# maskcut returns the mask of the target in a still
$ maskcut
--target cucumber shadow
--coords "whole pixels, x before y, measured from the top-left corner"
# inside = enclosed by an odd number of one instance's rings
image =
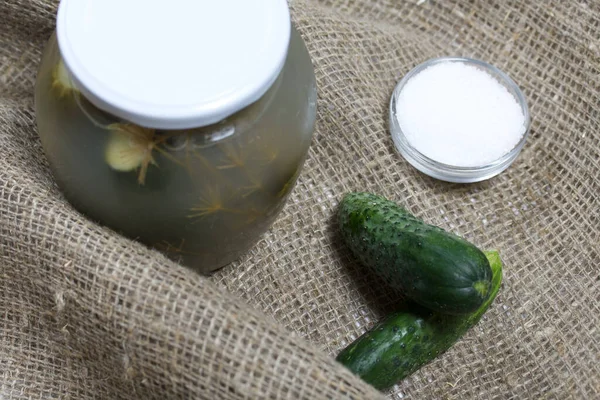
[[[346,272],[351,279],[353,284],[350,290],[360,297],[359,304],[367,304],[368,308],[374,313],[377,319],[374,323],[381,321],[384,317],[395,311],[405,308],[407,301],[403,294],[393,289],[382,279],[374,274],[365,266],[358,261],[344,241],[339,230],[339,226],[336,215],[337,209],[336,212],[329,218],[327,232],[336,257],[344,268]]]

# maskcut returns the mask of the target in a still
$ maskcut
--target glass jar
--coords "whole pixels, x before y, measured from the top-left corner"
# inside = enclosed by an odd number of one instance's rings
[[[303,40],[290,23],[286,0],[240,0],[238,4],[253,3],[263,14],[268,6],[285,7],[279,32],[272,26],[250,37],[254,41],[261,36],[260,48],[275,40],[286,43],[269,65],[265,60],[239,59],[240,66],[231,66],[231,51],[247,51],[248,42],[233,44],[234,49],[221,47],[233,43],[225,39],[219,48],[212,43],[204,47],[205,58],[233,71],[220,77],[220,65],[210,66],[213,76],[199,73],[181,77],[176,69],[155,77],[156,81],[148,81],[146,73],[122,98],[152,99],[153,104],[131,105],[110,95],[125,78],[91,73],[103,60],[94,55],[77,58],[77,45],[70,44],[68,35],[79,34],[94,23],[79,28],[68,27],[71,19],[78,17],[77,2],[98,6],[97,0],[62,0],[59,10],[56,34],[51,38],[44,51],[36,83],[35,102],[39,135],[56,180],[68,200],[79,210],[96,221],[159,250],[193,268],[208,272],[235,260],[267,230],[281,210],[298,177],[310,144],[316,117],[316,88],[313,68]],[[177,0],[179,4],[210,15],[214,25],[220,18],[230,20],[232,12],[240,21],[253,16],[227,9],[188,0]],[[122,56],[122,50],[133,43],[119,44],[113,41],[101,48],[102,40],[94,37],[91,44],[105,57],[114,50],[117,75],[129,60],[138,60]],[[256,74],[233,84],[213,82],[230,78],[251,68],[254,61],[271,73]],[[165,18],[162,10],[144,6],[145,19]],[[163,93],[145,92],[146,88],[156,82],[171,103],[160,104]],[[207,94],[184,93],[188,85],[207,88]],[[164,52],[171,57],[178,57],[178,53],[169,51],[169,40],[191,40],[172,37],[164,41]],[[143,50],[147,39],[141,34],[132,40]],[[240,27],[240,36],[255,26],[250,22]],[[134,70],[125,73],[127,80],[138,79]],[[193,99],[184,106],[177,104],[179,98]],[[173,68],[178,62],[167,62],[159,68]],[[109,29],[98,28],[100,36]],[[104,12],[111,4],[99,6]],[[157,58],[161,50],[152,49]],[[186,45],[200,42],[195,39]],[[268,51],[276,47],[272,42]]]

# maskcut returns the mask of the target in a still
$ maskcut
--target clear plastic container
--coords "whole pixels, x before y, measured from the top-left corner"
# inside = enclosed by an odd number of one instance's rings
[[[511,165],[520,153],[527,139],[530,125],[530,116],[524,95],[514,81],[507,75],[495,67],[482,61],[467,58],[451,57],[444,57],[426,61],[413,69],[398,83],[392,95],[390,105],[390,130],[396,148],[409,163],[420,171],[434,178],[449,182],[462,183],[471,183],[489,179],[501,173]],[[467,64],[485,71],[503,85],[519,104],[525,118],[525,132],[514,148],[496,160],[488,164],[469,167],[456,166],[442,163],[428,157],[411,145],[404,134],[396,116],[396,107],[398,98],[403,88],[411,78],[430,66],[446,62],[458,62]]]
[[[45,152],[58,183],[68,200],[79,210],[97,222],[164,252],[171,257],[203,272],[211,271],[234,260],[255,243],[274,221],[295,184],[308,151],[316,119],[316,83],[310,58],[300,35],[292,27],[285,62],[266,92],[257,100],[215,123],[184,129],[161,129],[141,125],[104,110],[101,103],[85,96],[62,60],[55,34],[50,40],[43,54],[36,85],[35,99],[38,128]]]

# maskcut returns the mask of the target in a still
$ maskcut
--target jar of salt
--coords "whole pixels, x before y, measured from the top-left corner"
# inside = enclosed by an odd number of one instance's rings
[[[464,183],[481,181],[497,175],[509,167],[519,154],[527,138],[530,122],[527,104],[522,92],[510,77],[491,65],[478,60],[446,57],[428,61],[418,66],[407,74],[396,87],[391,99],[390,122],[391,131],[395,146],[408,162],[425,174],[444,181]]]

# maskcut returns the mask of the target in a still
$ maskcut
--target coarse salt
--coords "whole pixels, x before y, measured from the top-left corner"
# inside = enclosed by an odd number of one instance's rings
[[[410,145],[425,156],[440,163],[461,167],[476,167],[490,164],[507,154],[518,144],[527,130],[525,115],[516,98],[497,80],[493,76],[481,69],[464,63],[447,61],[430,66],[409,79],[402,89],[397,99],[396,116],[398,123]]]

